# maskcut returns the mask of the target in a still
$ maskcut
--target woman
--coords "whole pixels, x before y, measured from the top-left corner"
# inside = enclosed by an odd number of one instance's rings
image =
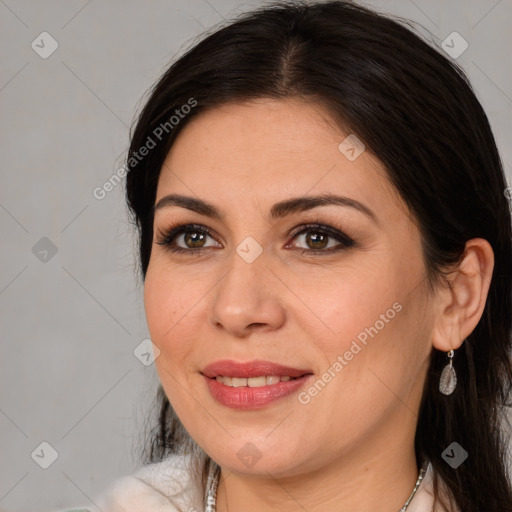
[[[503,408],[509,398],[511,381],[512,267],[511,221],[503,171],[489,123],[462,70],[398,22],[346,1],[281,3],[249,13],[200,41],[168,69],[153,89],[133,131],[127,162],[127,198],[139,235],[146,314],[161,382],[159,425],[148,445],[147,466],[134,476],[118,480],[96,503],[101,510],[334,511],[512,511],[512,490],[507,468]]]

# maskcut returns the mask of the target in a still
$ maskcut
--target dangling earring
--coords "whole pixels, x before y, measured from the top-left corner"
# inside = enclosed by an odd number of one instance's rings
[[[457,378],[455,370],[453,366],[453,361],[454,351],[453,349],[448,352],[449,364],[446,365],[442,372],[439,384],[439,388],[440,392],[446,395],[452,394],[456,387],[457,383]]]

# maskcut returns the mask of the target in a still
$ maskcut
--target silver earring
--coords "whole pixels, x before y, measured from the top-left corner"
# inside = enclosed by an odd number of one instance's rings
[[[454,351],[453,349],[448,352],[449,364],[447,364],[443,370],[440,378],[439,387],[440,392],[446,395],[452,394],[456,387],[457,383],[457,378],[455,370],[453,366],[453,361]]]

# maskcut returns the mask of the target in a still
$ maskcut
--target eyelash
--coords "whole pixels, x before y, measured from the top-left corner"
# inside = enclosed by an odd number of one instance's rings
[[[197,248],[190,248],[186,249],[179,247],[173,247],[172,244],[179,235],[189,232],[200,233],[215,238],[207,227],[196,224],[177,224],[172,224],[165,230],[158,230],[156,243],[164,247],[174,253],[187,253],[200,256],[209,247]],[[356,243],[351,237],[340,231],[329,226],[317,222],[302,225],[300,231],[292,230],[289,236],[293,236],[294,239],[301,235],[309,232],[313,232],[331,237],[340,242],[341,247],[325,249],[300,249],[302,254],[307,253],[319,255],[329,254],[353,247]]]

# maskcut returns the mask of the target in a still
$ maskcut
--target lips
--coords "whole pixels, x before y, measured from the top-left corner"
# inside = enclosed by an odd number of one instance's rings
[[[307,374],[312,374],[311,370],[294,368],[274,363],[269,361],[257,360],[241,363],[230,360],[220,360],[207,366],[202,370],[202,374],[210,378],[214,378],[218,376],[224,376],[240,378],[247,378],[263,376],[288,376],[294,378],[300,377]]]

